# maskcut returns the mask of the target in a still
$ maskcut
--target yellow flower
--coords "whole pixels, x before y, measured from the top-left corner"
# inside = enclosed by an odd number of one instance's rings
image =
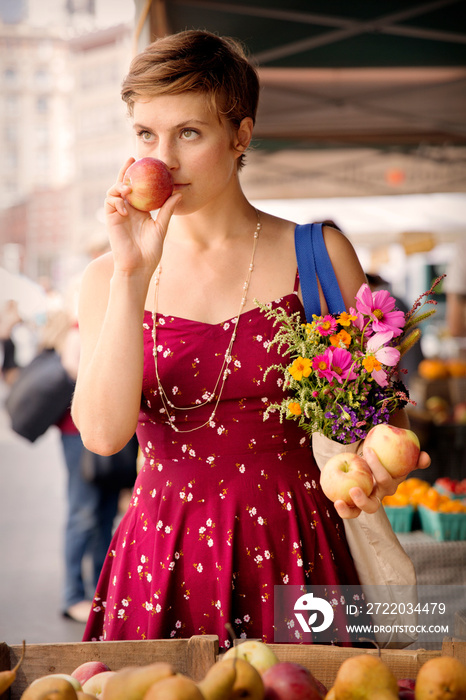
[[[308,358],[302,358],[300,355],[292,364],[289,368],[289,372],[293,378],[297,381],[301,381],[302,377],[308,377],[311,372],[311,360]]]
[[[342,312],[338,318],[338,322],[343,326],[350,326],[352,321],[356,320],[357,317],[346,312]]]
[[[301,408],[299,403],[295,402],[290,402],[288,405],[288,410],[292,415],[296,415],[297,416],[301,415]]]

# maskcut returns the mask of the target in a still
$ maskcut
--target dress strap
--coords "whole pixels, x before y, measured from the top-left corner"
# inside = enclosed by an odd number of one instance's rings
[[[319,279],[327,304],[330,313],[341,313],[345,308],[343,300],[328,252],[325,245],[322,230],[322,224],[308,224],[304,225],[297,225],[295,229],[295,245],[306,318],[311,319],[313,314],[321,315],[321,310],[317,280]]]
[[[299,269],[297,268],[295,277],[295,281],[294,286],[293,293],[297,293],[299,289],[300,281],[299,273]]]

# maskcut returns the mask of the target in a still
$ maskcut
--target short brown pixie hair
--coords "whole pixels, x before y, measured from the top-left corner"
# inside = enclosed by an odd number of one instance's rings
[[[129,114],[133,114],[134,102],[142,98],[152,98],[160,95],[177,94],[190,91],[203,93],[210,98],[213,107],[219,118],[223,117],[237,130],[243,118],[250,117],[255,124],[259,95],[259,81],[256,69],[251,65],[241,44],[230,37],[221,37],[205,30],[186,30],[158,39],[149,45],[132,60],[128,74],[122,84],[122,99],[126,102]],[[241,156],[239,165],[244,164]]]

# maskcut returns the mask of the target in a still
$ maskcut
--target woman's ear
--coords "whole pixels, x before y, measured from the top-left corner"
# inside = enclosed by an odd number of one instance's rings
[[[248,147],[252,138],[253,130],[253,120],[249,117],[245,117],[241,122],[236,133],[236,137],[234,142],[235,150],[243,153]]]

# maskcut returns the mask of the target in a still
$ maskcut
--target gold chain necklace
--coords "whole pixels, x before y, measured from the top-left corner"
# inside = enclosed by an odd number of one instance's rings
[[[158,390],[166,414],[168,418],[168,425],[176,432],[185,433],[194,431],[213,423],[218,406],[221,399],[226,381],[230,373],[229,367],[232,357],[232,350],[236,337],[240,317],[246,302],[248,290],[254,266],[255,255],[259,234],[261,229],[260,214],[256,209],[257,223],[253,238],[253,249],[246,280],[243,285],[241,301],[231,338],[225,354],[219,375],[212,391],[207,393],[205,400],[197,399],[195,405],[185,406],[176,406],[169,398],[161,383],[158,370],[157,351],[157,321],[158,293],[162,268],[160,263],[157,269],[155,279],[154,307],[152,314],[153,327],[152,331],[154,366]],[[199,426],[185,430],[180,429],[174,424],[175,416],[170,414],[170,410],[186,411],[201,408],[213,401],[216,398],[212,412],[207,420]],[[217,395],[219,384],[220,389]]]

